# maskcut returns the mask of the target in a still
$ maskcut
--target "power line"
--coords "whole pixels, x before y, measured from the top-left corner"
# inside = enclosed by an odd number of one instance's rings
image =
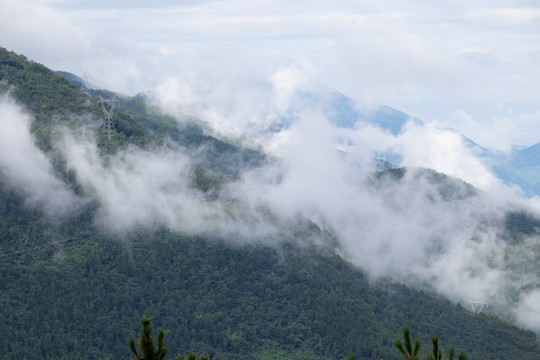
[[[484,301],[477,301],[469,300],[467,303],[468,307],[470,308],[472,312],[477,313],[481,313],[484,307],[488,307],[488,303]]]
[[[90,95],[88,84],[88,75],[86,71],[82,76],[81,81],[80,91],[88,95]]]
[[[115,131],[114,124],[112,120],[115,104],[118,100],[115,98],[106,100],[99,96],[98,104],[100,104],[104,117],[105,117],[103,126],[107,133],[109,141],[112,135]],[[106,104],[110,106],[107,108]]]

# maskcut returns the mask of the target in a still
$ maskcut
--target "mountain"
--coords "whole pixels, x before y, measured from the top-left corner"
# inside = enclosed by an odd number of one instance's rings
[[[2,350],[6,358],[51,359],[100,358],[106,356],[123,359],[128,355],[127,338],[137,331],[139,318],[144,314],[155,317],[155,325],[167,329],[167,345],[172,353],[192,351],[209,354],[216,359],[280,358],[297,359],[340,359],[355,353],[358,359],[397,358],[392,340],[399,336],[402,324],[408,324],[429,344],[428,334],[438,333],[444,341],[468,353],[471,358],[516,359],[535,359],[540,353],[533,333],[517,329],[493,317],[472,313],[443,299],[385,280],[373,283],[364,273],[331,252],[323,252],[309,241],[314,237],[326,237],[316,225],[308,223],[294,225],[297,238],[283,238],[280,247],[258,244],[233,246],[225,239],[205,239],[178,235],[162,229],[130,233],[129,243],[119,235],[94,229],[91,222],[92,208],[58,229],[54,224],[47,224],[39,213],[26,209],[22,198],[4,185],[1,190],[2,217],[1,230],[2,260],[0,264],[3,320],[0,330],[5,335]]]
[[[181,147],[189,154],[191,158],[200,163],[205,169],[218,172],[227,176],[238,177],[242,169],[259,166],[268,159],[265,155],[256,150],[236,146],[208,134],[208,125],[199,119],[186,115],[180,119],[168,115],[144,100],[142,95],[131,97],[113,93],[109,91],[97,89],[88,89],[87,92],[94,97],[101,97],[108,100],[115,99],[115,124],[117,132],[121,135],[134,139],[116,147],[121,148],[128,143],[143,145],[154,143],[162,144],[168,140]],[[82,80],[76,75],[65,72],[55,72],[65,78],[74,86],[79,88]]]
[[[531,154],[525,155],[519,153],[524,150],[514,150],[508,155],[501,154],[490,150],[481,146],[469,138],[460,133],[454,129],[449,128],[444,130],[453,132],[460,135],[463,144],[466,148],[472,151],[485,165],[489,169],[501,180],[507,185],[512,186],[517,186],[521,189],[525,196],[531,197],[540,194],[540,187],[535,187],[534,182],[534,177],[527,177],[523,170],[527,167],[526,162],[520,159],[524,157],[528,158],[528,164],[533,165],[535,157]],[[540,160],[537,164],[540,166]]]
[[[513,183],[518,185],[524,190],[525,194],[529,196],[540,195],[540,143],[523,149],[514,149],[509,155],[503,156],[499,156],[496,163],[497,168],[500,169],[498,173],[507,174],[510,179],[505,178],[504,175],[499,177],[511,184]]]
[[[465,146],[473,151],[496,176],[506,184],[512,186],[518,186],[526,197],[540,196],[540,143],[524,148],[514,148],[508,153],[498,153],[482,147],[467,137],[461,135]]]
[[[474,359],[538,359],[540,351],[534,332],[519,329],[493,316],[474,313],[443,298],[431,285],[420,291],[387,277],[371,277],[368,271],[352,264],[336,230],[301,215],[286,217],[265,205],[250,206],[240,197],[235,197],[234,187],[245,172],[252,172],[279,161],[253,149],[242,148],[207,134],[203,121],[188,117],[176,120],[141,100],[93,88],[86,95],[63,77],[22,56],[0,48],[0,85],[11,94],[3,99],[1,110],[11,117],[5,128],[27,118],[15,111],[21,104],[34,119],[29,126],[32,141],[23,148],[21,162],[0,156],[0,328],[0,350],[5,358],[58,359],[124,358],[130,355],[126,338],[138,331],[143,314],[154,318],[153,324],[167,329],[166,344],[172,354],[192,351],[209,355],[214,359],[341,359],[354,353],[357,359],[398,359],[393,340],[401,335],[401,326],[407,325],[428,344],[430,334],[438,333],[446,346],[451,343]],[[366,185],[371,193],[387,195],[388,202],[411,189],[427,188],[427,203],[445,210],[472,202],[478,192],[469,185],[430,170],[393,169],[373,174]],[[515,246],[516,259],[522,259],[518,251],[539,225],[529,214],[518,212],[507,215],[508,243]],[[110,137],[100,125],[110,108],[100,104],[99,99],[117,99],[112,118],[116,132]],[[57,203],[54,194],[65,194],[71,201]],[[372,224],[367,223],[359,235],[366,237]],[[279,173],[270,181],[280,183]],[[392,210],[403,204],[390,203]],[[372,204],[358,203],[369,210]],[[404,199],[407,211],[412,203]],[[443,245],[431,253],[439,254]],[[15,149],[22,141],[11,143]]]
[[[426,124],[421,120],[388,106],[366,106],[338,92],[323,93],[307,92],[301,92],[298,96],[297,105],[293,106],[283,122],[287,125],[294,121],[294,114],[306,109],[319,109],[335,126],[345,129],[352,129],[363,124],[369,124],[380,128],[395,136],[399,135],[407,122],[411,121],[420,126]],[[523,149],[515,149],[508,155],[497,153],[481,146],[471,139],[465,136],[454,129],[448,128],[446,130],[457,134],[461,137],[463,145],[472,151],[500,179],[509,186],[517,185],[528,198],[540,194],[540,143]],[[387,160],[390,167],[398,166],[403,158],[396,150],[382,155]]]
[[[335,125],[341,128],[350,129],[362,124],[369,124],[388,131],[394,135],[399,134],[407,122],[412,121],[417,124],[423,124],[422,121],[405,113],[388,106],[366,106],[354,100],[339,92],[316,92],[304,91],[298,93],[286,116],[282,118],[283,124],[288,125],[294,121],[294,114],[307,109],[318,109]]]
[[[69,72],[63,71],[54,71],[54,73],[61,76],[67,80],[67,81],[73,85],[78,88],[80,88],[84,86],[87,86],[82,78],[76,75]]]

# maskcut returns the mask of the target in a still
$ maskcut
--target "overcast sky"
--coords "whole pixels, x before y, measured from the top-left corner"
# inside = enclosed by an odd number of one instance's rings
[[[56,70],[66,70],[80,75],[86,71],[95,85],[131,95],[146,90],[158,88],[175,78],[176,94],[188,102],[194,99],[201,101],[215,88],[220,88],[219,97],[207,97],[208,101],[228,102],[227,96],[245,96],[251,87],[275,81],[277,74],[288,74],[288,80],[295,89],[337,90],[363,103],[389,105],[428,121],[455,128],[486,147],[503,150],[513,145],[531,145],[540,141],[540,29],[540,6],[536,1],[458,0],[449,1],[405,0],[374,1],[326,0],[295,1],[273,0],[193,1],[152,0],[0,0],[0,45]]]

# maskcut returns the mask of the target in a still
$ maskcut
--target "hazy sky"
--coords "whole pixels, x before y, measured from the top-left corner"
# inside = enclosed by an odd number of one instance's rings
[[[133,95],[141,91],[160,87],[174,79],[178,96],[188,103],[194,100],[239,103],[233,96],[245,96],[237,89],[249,89],[274,80],[275,75],[288,69],[294,70],[288,80],[295,89],[337,90],[363,103],[387,104],[428,121],[456,128],[484,146],[504,150],[513,145],[531,145],[540,141],[540,94],[540,6],[536,1],[458,0],[451,1],[403,0],[376,1],[300,0],[293,2],[280,0],[186,1],[158,0],[151,1],[77,0],[0,0],[0,45],[53,68],[81,74],[86,71],[95,85]],[[220,96],[204,97],[211,92]]]

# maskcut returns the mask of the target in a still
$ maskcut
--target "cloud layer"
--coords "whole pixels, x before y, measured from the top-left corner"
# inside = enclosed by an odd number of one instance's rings
[[[269,210],[285,223],[302,216],[338,234],[346,256],[375,275],[392,275],[403,279],[425,279],[442,293],[458,301],[489,299],[508,307],[509,280],[515,275],[506,268],[507,245],[502,241],[500,230],[505,210],[522,201],[513,190],[502,185],[456,132],[443,129],[453,127],[491,149],[506,151],[513,145],[530,145],[540,140],[538,100],[540,38],[539,6],[526,1],[508,2],[475,0],[434,4],[427,1],[300,1],[293,3],[282,1],[195,1],[122,2],[74,0],[0,0],[0,44],[53,68],[81,74],[87,70],[96,86],[131,94],[151,89],[168,112],[194,114],[209,122],[216,133],[256,142],[282,161],[247,173],[224,189],[220,201],[209,201],[190,185],[191,160],[174,148],[149,150],[127,149],[105,160],[100,156],[90,131],[64,132],[55,150],[64,156],[86,196],[100,200],[99,224],[120,231],[147,224],[168,225],[172,230],[190,233],[236,235],[247,239],[284,231],[264,212]],[[31,117],[7,97],[0,98],[0,172],[27,197],[28,202],[51,214],[66,211],[87,198],[76,197],[54,173],[49,158],[36,147],[30,133]],[[402,133],[395,135],[375,126],[361,123],[350,129],[336,128],[317,107],[306,109],[299,105],[299,91],[337,89],[368,105],[386,103],[424,119],[429,125],[408,124]],[[480,188],[484,194],[448,201],[423,172],[409,171],[401,181],[369,186],[375,166],[374,155],[399,151],[406,166],[431,168],[460,178]],[[514,308],[517,321],[539,331],[537,278],[533,276],[520,278],[515,287],[529,286]],[[285,117],[291,123],[279,132],[272,126]],[[468,187],[456,184],[458,195]]]
[[[147,150],[131,147],[108,157],[100,156],[93,128],[59,129],[55,152],[64,158],[82,191],[76,196],[54,172],[49,157],[36,146],[30,131],[31,117],[5,95],[0,104],[0,112],[5,130],[1,143],[0,169],[11,185],[27,196],[28,204],[56,215],[72,213],[74,206],[92,199],[98,202],[97,225],[124,235],[140,227],[166,226],[173,231],[245,242],[262,241],[273,245],[297,232],[298,219],[307,219],[335,235],[340,244],[343,256],[365,269],[374,277],[390,276],[409,284],[429,284],[433,290],[463,304],[470,300],[488,300],[492,306],[513,311],[517,321],[529,328],[540,330],[540,324],[534,321],[537,279],[532,273],[515,283],[509,282],[517,273],[507,263],[508,244],[504,241],[502,223],[506,212],[524,204],[510,188],[506,190],[462,142],[462,138],[452,131],[439,129],[431,125],[421,126],[410,123],[397,136],[384,129],[362,124],[350,129],[337,128],[316,108],[295,113],[289,127],[266,135],[273,153],[279,160],[245,172],[240,179],[226,183],[217,199],[209,199],[193,185],[193,162],[182,149],[173,145]],[[375,177],[375,154],[398,149],[403,155],[403,162],[411,168],[401,177]],[[462,177],[484,189],[476,194],[470,185],[419,167],[430,167]],[[517,303],[508,295],[516,291],[522,294]],[[287,110],[283,107],[275,106],[279,114]],[[281,103],[282,98],[275,95],[274,101]]]
[[[0,97],[0,126],[2,130],[0,134],[0,174],[4,176],[11,185],[24,193],[29,204],[43,209],[52,216],[66,214],[76,206],[77,202],[75,197],[67,186],[56,176],[48,159],[35,144],[30,132],[30,128],[32,120],[31,115],[27,113],[7,95],[3,93]]]
[[[528,1],[492,2],[481,0],[434,4],[428,1],[353,2],[347,1],[299,1],[292,5],[284,1],[247,2],[243,0],[188,2],[154,1],[151,5],[141,2],[124,2],[41,0],[1,0],[0,44],[58,70],[65,70],[80,74],[87,72],[98,86],[130,94],[169,85],[176,78],[178,91],[186,96],[184,104],[204,98],[208,104],[219,106],[229,101],[240,102],[250,91],[239,92],[250,82],[270,82],[273,76],[299,63],[310,64],[319,82],[332,89],[341,91],[363,102],[390,105],[429,121],[444,122],[484,145],[499,150],[508,150],[511,145],[532,145],[540,140],[540,133],[536,125],[539,111],[537,97],[540,74],[536,71],[540,49],[539,6]],[[485,133],[495,121],[500,130],[496,140]],[[455,115],[461,110],[468,115],[467,119]]]

